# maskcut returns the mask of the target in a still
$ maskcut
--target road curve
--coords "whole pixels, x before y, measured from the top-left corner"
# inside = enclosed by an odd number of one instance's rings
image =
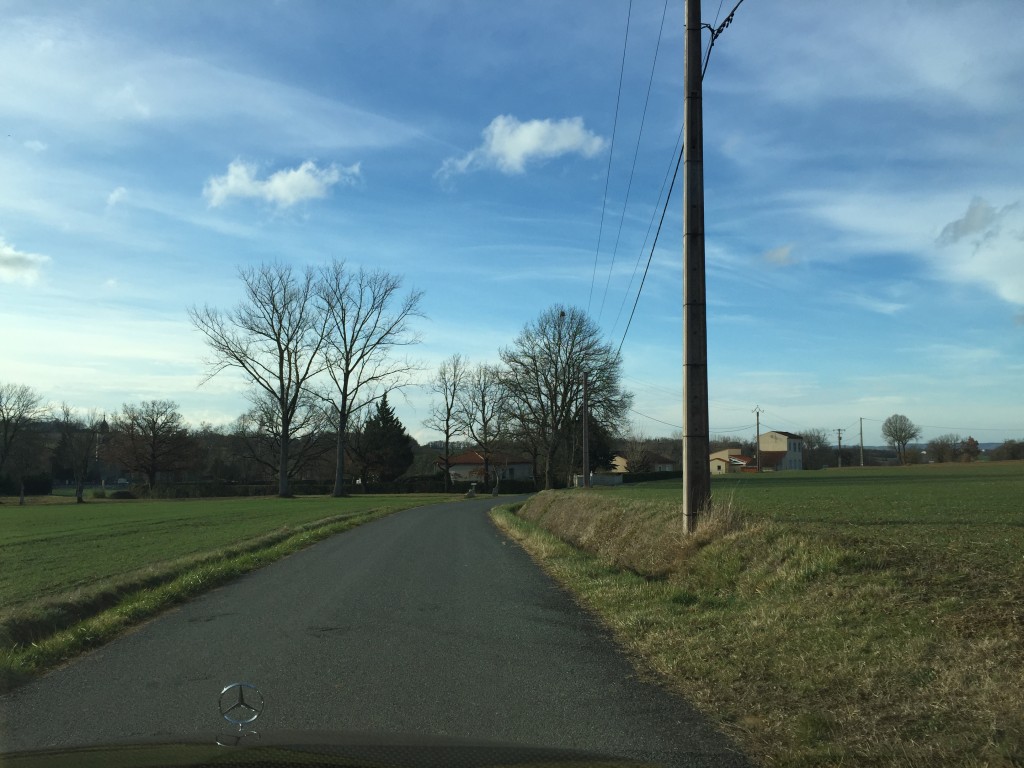
[[[223,730],[216,703],[217,694],[226,683],[242,680],[257,684],[267,699],[266,711],[256,726],[264,732],[287,729],[423,734],[586,749],[674,766],[746,765],[734,746],[681,699],[638,678],[607,632],[491,523],[486,513],[495,500],[484,498],[405,510],[336,536],[213,591],[0,699],[0,750],[101,743],[139,737],[170,737]]]

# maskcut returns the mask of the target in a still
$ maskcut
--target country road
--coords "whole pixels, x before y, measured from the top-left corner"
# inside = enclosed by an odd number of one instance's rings
[[[492,524],[486,512],[495,502],[490,497],[406,510],[341,534],[211,592],[0,699],[0,751],[220,731],[217,695],[224,685],[239,680],[256,683],[268,701],[256,728],[264,733],[284,729],[376,732],[450,736],[592,750],[674,766],[745,765],[733,746],[681,699],[638,678],[607,632]]]

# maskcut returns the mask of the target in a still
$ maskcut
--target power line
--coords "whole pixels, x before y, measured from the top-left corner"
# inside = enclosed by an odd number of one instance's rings
[[[630,0],[627,13],[626,29],[620,69],[619,81],[614,115],[612,136],[610,145],[605,189],[602,204],[602,209],[599,227],[599,233],[595,255],[590,294],[588,298],[587,313],[589,313],[592,300],[602,236],[603,232],[603,225],[607,202],[611,170],[622,89],[623,78],[631,15],[632,0]]]
[[[657,243],[674,186],[683,157],[683,152],[681,148],[677,161],[673,175],[671,184],[667,194],[658,227],[651,248],[640,285],[625,329],[617,350],[616,355],[620,352],[629,329],[648,273],[652,257]]]
[[[663,195],[672,175],[674,165],[672,160],[681,150],[681,144],[683,137],[683,126],[681,125],[677,139],[672,151],[661,186],[643,242],[639,251],[635,266],[612,328],[612,335],[617,326],[623,310],[631,291],[635,276],[643,259],[644,253],[658,214],[658,208],[662,200]]]
[[[621,237],[625,215],[629,200],[647,113],[664,25],[667,10],[668,0],[665,0],[661,22],[658,33],[640,125],[626,191],[621,213],[604,292],[598,314],[599,322],[603,311],[613,273],[614,265]]]
[[[677,429],[683,429],[680,425],[670,423],[656,418],[640,412],[630,408],[629,411],[637,415],[655,422]]]

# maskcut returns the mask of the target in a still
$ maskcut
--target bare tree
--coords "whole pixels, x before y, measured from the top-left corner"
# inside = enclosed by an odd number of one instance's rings
[[[234,434],[241,440],[245,457],[268,471],[271,476],[276,476],[280,469],[281,418],[277,399],[262,390],[256,389],[251,394],[252,407],[235,422]],[[331,444],[327,432],[330,426],[328,416],[317,399],[311,393],[303,392],[290,423],[290,429],[287,474],[289,480],[301,476],[317,464],[330,450]]]
[[[334,496],[344,496],[345,446],[352,416],[382,398],[386,393],[408,385],[417,366],[407,359],[399,360],[392,357],[397,349],[418,343],[420,337],[410,329],[409,319],[422,315],[419,308],[423,293],[415,290],[401,296],[401,278],[382,270],[348,270],[344,261],[335,261],[321,270],[318,287],[320,306],[326,321],[322,352],[326,371],[333,384],[332,390],[321,394],[330,405],[334,426],[337,432]]]
[[[450,489],[451,479],[448,469],[451,451],[452,438],[459,433],[456,412],[458,401],[468,370],[468,362],[459,354],[454,354],[441,363],[429,386],[430,390],[441,397],[441,401],[433,404],[430,415],[423,423],[425,427],[435,430],[443,435],[444,449],[444,488],[446,492]]]
[[[42,397],[28,385],[0,384],[0,474],[12,456],[19,438],[23,438],[30,425],[44,415],[46,410],[42,403]]]
[[[958,460],[961,455],[963,441],[959,434],[948,433],[935,438],[929,441],[927,445],[927,451],[932,460],[939,463],[952,462]]]
[[[455,413],[458,431],[474,442],[484,455],[484,485],[490,482],[490,459],[506,436],[508,423],[506,413],[507,394],[501,370],[497,365],[479,364],[466,373],[464,384],[458,396]]]
[[[111,449],[117,459],[129,471],[145,473],[150,488],[156,486],[158,473],[180,470],[188,466],[190,455],[190,442],[187,428],[175,402],[167,400],[153,400],[135,404],[124,404],[120,413],[113,417]]]
[[[525,326],[510,348],[503,349],[500,354],[507,369],[505,379],[511,411],[523,431],[532,433],[543,457],[545,488],[551,488],[556,454],[573,425],[578,423],[584,373],[588,372],[588,401],[591,414],[607,428],[617,426],[628,410],[632,396],[621,388],[621,360],[608,343],[602,341],[599,326],[580,309],[555,305],[544,311],[535,322]]]
[[[256,386],[269,394],[277,404],[281,435],[278,460],[279,496],[289,497],[289,452],[292,423],[310,380],[323,370],[325,364],[321,355],[325,340],[327,318],[317,305],[318,280],[315,270],[307,269],[299,276],[289,266],[276,263],[238,270],[246,293],[243,301],[227,314],[209,306],[189,308],[189,315],[195,327],[203,333],[213,353],[207,380],[229,367],[240,369]]]
[[[84,485],[90,463],[99,459],[98,450],[100,435],[107,429],[106,421],[95,411],[91,411],[83,418],[76,417],[67,402],[61,404],[59,419],[61,434],[61,441],[58,449],[60,457],[71,470],[76,484],[76,503],[84,503]]]
[[[633,474],[653,471],[652,452],[650,446],[651,440],[643,430],[634,424],[630,424],[622,436],[622,449],[623,457],[626,461],[626,470]]]
[[[882,427],[882,435],[890,446],[894,448],[901,463],[907,464],[907,445],[912,441],[920,437],[922,431],[909,418],[901,414],[893,414],[884,421]]]
[[[831,444],[831,432],[824,428],[802,429],[800,433],[803,439],[803,467],[810,469],[819,469],[830,464],[834,458],[834,454]]]

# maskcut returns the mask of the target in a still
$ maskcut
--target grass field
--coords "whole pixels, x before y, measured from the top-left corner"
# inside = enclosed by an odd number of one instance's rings
[[[18,506],[7,500],[0,507],[0,690],[24,681],[27,677],[115,636],[119,631],[172,605],[332,534],[393,511],[452,498],[444,495],[373,495],[337,499],[319,496],[284,499],[273,497],[159,501],[91,501],[82,505],[58,498],[34,499],[30,505]]]
[[[716,478],[714,490],[720,513],[697,537],[685,538],[679,518],[679,482],[659,483],[590,492],[555,492],[534,497],[517,516],[499,513],[497,522],[522,541],[542,564],[600,614],[642,666],[662,677],[724,725],[759,763],[774,765],[954,765],[1018,766],[1024,764],[1024,474],[1024,463],[1009,463],[745,475]]]

